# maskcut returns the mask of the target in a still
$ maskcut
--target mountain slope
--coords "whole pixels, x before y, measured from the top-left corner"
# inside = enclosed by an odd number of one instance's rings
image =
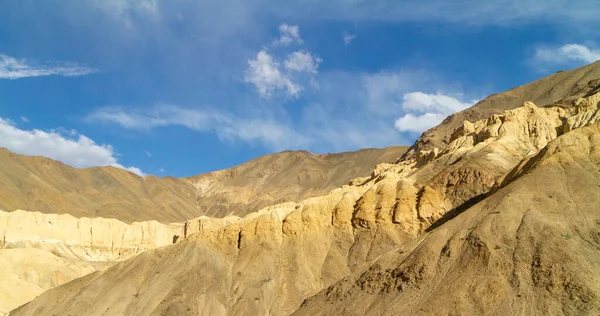
[[[353,182],[326,195],[292,203],[272,206],[218,229],[203,229],[177,244],[145,252],[126,261],[53,289],[14,311],[13,315],[104,315],[215,315],[360,314],[447,313],[470,314],[597,314],[600,310],[600,249],[597,190],[600,183],[600,141],[599,112],[600,92],[582,99],[570,100],[570,106],[538,107],[528,101],[520,107],[473,123],[466,122],[454,132],[448,145],[434,155],[423,152],[394,164],[382,164],[376,167],[371,178]]]
[[[445,119],[441,124],[423,133],[411,148],[407,154],[413,155],[422,150],[432,150],[436,148],[440,149],[448,144],[452,132],[462,124],[465,120],[473,122],[520,106],[527,101],[531,101],[540,107],[556,103],[562,100],[575,99],[600,90],[600,60],[588,65],[572,70],[559,72],[527,84],[519,86],[507,91],[491,95],[470,108],[454,114]],[[569,102],[564,103],[568,106]]]
[[[391,147],[383,149],[369,149],[349,153],[317,155],[302,151],[273,154],[258,158],[233,168],[185,179],[178,179],[170,177],[160,178],[153,176],[139,177],[129,172],[111,167],[100,167],[84,169],[76,169],[44,157],[31,157],[14,154],[5,149],[0,149],[0,209],[11,211],[18,209],[47,213],[70,214],[76,217],[94,217],[115,218],[128,223],[145,220],[157,220],[163,222],[180,222],[203,215],[209,215],[221,217],[228,215],[244,215],[276,202],[297,201],[312,196],[324,194],[356,177],[369,175],[377,163],[394,161],[405,152],[405,147]]]
[[[293,315],[542,315],[597,315],[600,311],[600,197],[597,193],[600,188],[600,125],[595,125],[563,135],[537,155],[521,164],[503,187],[479,203],[432,232],[387,254],[375,262],[365,271],[348,278],[326,289],[306,302]]]
[[[351,179],[370,176],[376,164],[395,161],[406,151],[406,147],[399,146],[382,149],[365,149],[354,152],[318,155],[303,151],[288,151],[260,157],[236,167],[188,178],[198,188],[198,210],[204,215],[221,217],[229,214],[242,216],[267,206],[287,202],[296,202],[310,197],[317,196],[327,193],[331,190],[348,183]]]

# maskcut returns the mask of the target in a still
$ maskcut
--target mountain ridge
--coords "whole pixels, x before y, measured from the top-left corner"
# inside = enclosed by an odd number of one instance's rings
[[[77,169],[56,161],[38,156],[24,156],[12,153],[6,149],[0,149],[0,208],[7,210],[24,209],[49,213],[69,214],[79,217],[96,217],[115,218],[130,223],[137,220],[157,220],[165,223],[180,222],[203,215],[222,217],[229,215],[244,215],[257,210],[274,202],[292,201],[324,193],[358,176],[367,176],[377,163],[395,160],[404,153],[405,147],[396,146],[383,149],[369,149],[347,153],[320,155],[298,152],[266,155],[235,167],[192,177],[183,178],[147,176],[139,177],[127,171],[112,167],[97,167]],[[295,167],[283,162],[287,156],[298,157],[305,162],[302,168],[297,167],[298,178],[284,193],[276,190],[285,175],[279,174],[284,170],[272,170],[273,166]],[[200,200],[196,179],[210,179],[220,183],[217,188],[213,188],[210,202],[207,196]],[[254,187],[250,180],[265,172],[268,182],[260,187]],[[226,178],[218,175],[234,171],[247,179],[239,186],[235,177]],[[247,195],[246,201],[239,199]]]
[[[539,107],[530,102],[474,122],[465,121],[452,134],[443,149],[423,150],[396,163],[378,165],[370,177],[333,190],[329,194],[294,203],[275,205],[219,228],[202,229],[174,245],[148,251],[106,269],[54,288],[14,311],[14,315],[43,315],[53,313],[147,315],[242,315],[246,314],[303,315],[347,314],[482,314],[489,310],[493,314],[597,314],[600,310],[600,287],[595,276],[600,275],[600,228],[594,221],[600,212],[596,192],[600,182],[600,92],[582,98],[568,99],[554,106]]]

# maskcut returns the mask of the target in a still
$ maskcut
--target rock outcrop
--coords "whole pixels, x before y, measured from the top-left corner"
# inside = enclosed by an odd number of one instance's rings
[[[33,299],[42,293],[49,289],[63,284],[67,282],[93,272],[105,265],[98,263],[92,263],[79,260],[74,260],[57,256],[47,251],[33,248],[20,248],[18,249],[0,249],[0,315],[5,315],[11,310]]]
[[[539,108],[529,101],[520,107],[473,122],[465,122],[453,133],[446,146],[413,156],[409,155],[397,163],[379,165],[369,178],[351,182],[323,196],[273,206],[239,219],[199,222],[185,232],[186,239],[173,245],[145,252],[111,267],[65,284],[49,291],[14,311],[15,315],[77,314],[160,315],[238,315],[409,314],[590,314],[600,313],[600,246],[598,218],[600,201],[597,191],[600,186],[600,127],[596,122],[598,94],[566,100],[555,106]]]
[[[495,114],[500,114],[507,110],[511,110],[521,106],[524,102],[531,101],[539,106],[544,106],[556,104],[562,107],[570,107],[574,99],[591,95],[600,90],[600,61],[573,70],[556,73],[530,83],[519,86],[507,91],[491,95],[470,108],[463,111],[452,114],[437,126],[425,132],[415,143],[407,153],[407,157],[415,157],[415,155],[421,155],[425,152],[443,148],[449,143],[453,132],[466,121],[474,122],[491,116]]]
[[[127,224],[115,219],[95,218],[76,218],[70,215],[47,214],[18,210],[13,212],[0,211],[0,248],[34,248],[48,251],[60,257],[91,262],[109,262],[123,260],[143,251],[171,244],[184,235],[184,224],[172,224],[166,225],[155,221],[137,222]]]

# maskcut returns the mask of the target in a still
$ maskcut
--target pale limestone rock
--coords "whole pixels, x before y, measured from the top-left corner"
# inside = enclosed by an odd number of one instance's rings
[[[417,205],[417,195],[418,191],[413,184],[405,180],[397,182],[397,199],[394,211],[393,222],[399,225],[401,229],[410,235],[415,236],[419,233],[420,228],[420,224],[418,220],[418,215],[416,207]]]
[[[443,215],[445,210],[442,208],[443,204],[443,198],[441,194],[432,188],[428,184],[421,189],[418,195],[417,208],[418,217],[424,222],[425,222],[427,226],[433,223]]]
[[[122,260],[140,252],[174,243],[176,236],[183,237],[183,224],[164,225],[155,221],[141,222],[135,222],[130,225],[114,219],[94,218],[76,218],[68,214],[47,214],[18,210],[13,212],[0,211],[0,241],[3,248],[35,248],[44,249],[62,257],[90,261],[113,261]]]

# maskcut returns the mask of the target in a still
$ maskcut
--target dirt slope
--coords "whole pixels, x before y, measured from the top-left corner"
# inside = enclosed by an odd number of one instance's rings
[[[542,108],[528,102],[517,108],[473,123],[465,123],[452,134],[449,144],[437,152],[423,152],[394,164],[381,164],[376,167],[371,178],[356,181],[320,197],[269,207],[218,229],[203,229],[179,243],[142,253],[126,261],[55,288],[14,311],[12,315],[253,315],[425,314],[520,315],[542,314],[597,315],[600,311],[600,197],[597,193],[600,187],[600,92],[581,99],[571,100],[569,105]]]
[[[406,147],[390,147],[383,149],[368,149],[349,153],[317,155],[302,151],[286,152],[264,156],[233,168],[185,179],[178,179],[170,177],[158,178],[154,176],[140,177],[132,173],[112,167],[100,167],[85,169],[76,169],[46,158],[21,156],[0,148],[0,209],[11,211],[22,209],[47,213],[70,214],[76,217],[94,217],[115,218],[128,223],[145,220],[157,220],[163,222],[180,222],[203,215],[222,217],[228,215],[244,215],[276,202],[299,201],[307,197],[324,194],[356,177],[369,175],[377,163],[394,161],[405,152]]]

